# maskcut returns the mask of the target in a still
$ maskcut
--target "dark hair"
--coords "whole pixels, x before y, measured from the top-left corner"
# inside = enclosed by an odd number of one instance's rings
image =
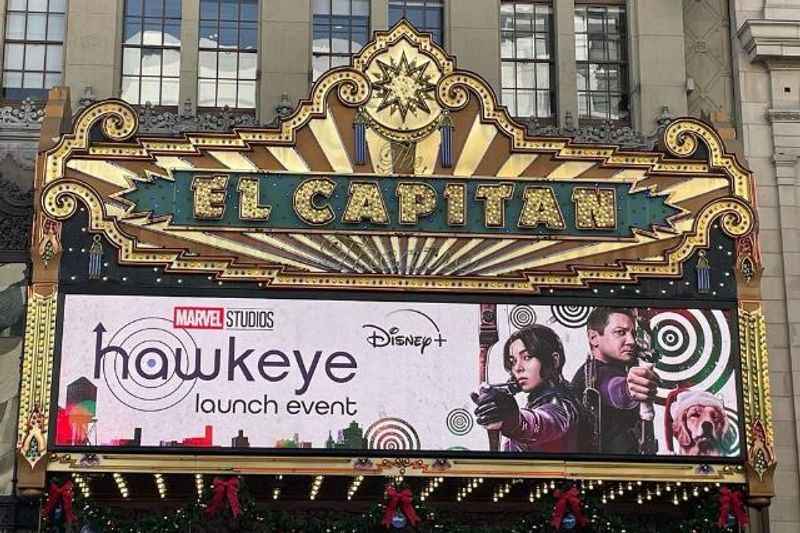
[[[594,330],[603,336],[605,328],[608,323],[611,314],[620,314],[628,316],[632,321],[636,321],[632,311],[627,308],[622,308],[604,307],[603,306],[594,308],[587,318],[587,330]]]
[[[511,335],[505,343],[503,350],[503,358],[504,368],[511,374],[513,363],[510,353],[511,344],[517,340],[521,340],[529,355],[537,358],[541,364],[541,375],[543,380],[555,383],[563,381],[562,370],[565,362],[564,349],[560,338],[553,330],[546,326],[537,324],[533,324],[524,327]],[[557,356],[557,362],[553,356],[554,352]]]

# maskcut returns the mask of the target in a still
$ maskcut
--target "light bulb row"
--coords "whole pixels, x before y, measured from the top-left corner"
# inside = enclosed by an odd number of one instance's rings
[[[115,482],[122,497],[127,499],[129,496],[129,490],[126,482],[123,476],[119,473],[113,473],[113,477]]]
[[[309,497],[310,500],[315,500],[324,479],[324,476],[318,474],[314,479],[310,490]]]
[[[348,489],[347,498],[350,501],[354,495],[357,491],[361,484],[365,480],[363,474],[358,476],[354,477]]]
[[[75,483],[79,488],[84,498],[88,498],[91,496],[91,492],[89,483],[88,478],[84,478],[81,474],[73,473],[72,477],[73,477]]]
[[[437,489],[444,480],[444,477],[434,477],[428,482],[426,486],[422,491],[420,497],[420,501],[423,502]]]
[[[481,478],[473,478],[468,481],[463,487],[459,489],[457,497],[457,501],[459,502],[466,498],[470,493],[484,483],[484,478],[480,477]]]

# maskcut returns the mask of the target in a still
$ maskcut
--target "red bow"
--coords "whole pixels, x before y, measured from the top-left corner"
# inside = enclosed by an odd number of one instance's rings
[[[556,501],[551,519],[551,524],[555,529],[560,529],[564,516],[569,508],[573,514],[579,526],[584,526],[588,524],[588,521],[582,512],[582,503],[579,497],[577,488],[573,485],[571,488],[564,492],[556,490],[554,494]]]
[[[382,522],[388,529],[399,505],[401,511],[412,526],[418,524],[421,520],[415,511],[411,503],[413,498],[411,490],[407,488],[397,492],[396,487],[390,486],[387,489],[387,494],[389,498]]]
[[[719,508],[718,527],[723,528],[727,526],[729,514],[733,512],[737,522],[740,526],[747,526],[749,522],[748,516],[744,509],[743,500],[743,495],[741,491],[731,491],[727,486],[720,489],[719,501],[720,509]]]
[[[72,509],[73,499],[73,486],[72,482],[68,480],[60,486],[56,485],[55,482],[51,482],[48,493],[48,500],[42,512],[46,517],[50,517],[51,514],[60,502],[62,505],[66,520],[69,524],[78,521]]]
[[[229,502],[230,508],[234,518],[239,516],[241,512],[238,496],[239,486],[239,479],[235,477],[226,479],[219,477],[215,477],[212,484],[213,492],[212,499],[205,512],[208,517],[214,516],[223,508],[225,500]]]

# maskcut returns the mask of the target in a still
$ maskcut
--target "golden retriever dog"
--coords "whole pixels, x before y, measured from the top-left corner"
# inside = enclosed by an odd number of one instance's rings
[[[665,408],[665,434],[668,450],[673,451],[673,439],[677,441],[678,447],[676,454],[691,456],[719,456],[723,454],[723,440],[728,429],[728,422],[722,401],[712,394],[704,391],[695,391],[683,389],[676,389],[669,394]]]

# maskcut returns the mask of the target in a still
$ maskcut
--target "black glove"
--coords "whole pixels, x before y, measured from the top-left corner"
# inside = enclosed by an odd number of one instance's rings
[[[519,420],[520,416],[518,404],[512,395],[502,390],[488,388],[480,390],[480,394],[476,393],[471,394],[472,400],[478,405],[474,411],[478,423],[482,425],[488,425],[501,422],[503,431],[514,431],[519,425]]]

